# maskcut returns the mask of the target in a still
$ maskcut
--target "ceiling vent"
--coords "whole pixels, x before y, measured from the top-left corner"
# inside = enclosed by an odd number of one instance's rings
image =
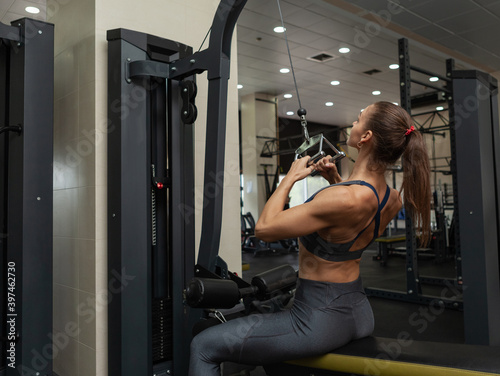
[[[334,56],[325,52],[320,52],[322,53],[306,58],[309,60],[315,61],[318,62],[325,62],[336,58],[336,56]]]
[[[379,73],[381,73],[381,71],[377,69],[373,69],[363,72],[364,74],[371,75]]]

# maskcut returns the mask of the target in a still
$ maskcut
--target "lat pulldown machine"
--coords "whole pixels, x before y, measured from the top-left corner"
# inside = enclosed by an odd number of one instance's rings
[[[1,279],[0,284],[1,354],[0,375],[9,375],[45,376],[52,375],[52,360],[57,349],[52,344],[52,294],[53,180],[52,176],[53,144],[54,31],[54,25],[29,19],[21,19],[8,26],[0,23],[0,223]]]
[[[108,131],[108,269],[110,279],[120,275],[131,279],[111,300],[108,311],[109,319],[109,373],[123,375],[187,375],[192,327],[202,313],[184,304],[183,290],[194,275],[216,274],[227,276],[227,266],[218,256],[221,229],[226,116],[231,40],[234,26],[247,0],[221,0],[213,21],[208,49],[193,54],[190,47],[173,41],[124,29],[108,30]],[[203,224],[197,265],[195,269],[193,123],[196,117],[194,74],[208,72],[208,102],[203,211]]]

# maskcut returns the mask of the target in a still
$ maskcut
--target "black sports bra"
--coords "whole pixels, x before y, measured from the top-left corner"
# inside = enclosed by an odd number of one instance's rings
[[[306,202],[310,202],[317,194],[323,190],[334,186],[345,185],[360,185],[369,187],[375,194],[379,203],[377,212],[371,222],[350,242],[341,244],[331,243],[325,240],[316,232],[300,237],[300,241],[307,250],[317,256],[323,259],[336,262],[359,259],[364,251],[372,242],[362,249],[354,251],[348,251],[356,241],[371,224],[375,220],[375,227],[372,241],[378,237],[380,222],[380,216],[381,212],[388,200],[390,193],[389,185],[381,203],[379,197],[374,187],[370,184],[364,181],[358,180],[354,180],[330,185],[321,189],[311,196]]]

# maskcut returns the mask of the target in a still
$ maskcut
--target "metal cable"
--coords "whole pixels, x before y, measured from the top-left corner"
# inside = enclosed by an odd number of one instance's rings
[[[277,3],[281,21],[282,26],[285,38],[288,54],[294,83],[298,101],[299,104],[299,108],[302,108],[297,84],[294,69],[288,41],[287,36],[286,30],[280,5],[280,0],[277,0]]]

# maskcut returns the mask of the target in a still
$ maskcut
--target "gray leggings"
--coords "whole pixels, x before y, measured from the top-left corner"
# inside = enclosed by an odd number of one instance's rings
[[[370,335],[374,328],[373,313],[362,286],[361,279],[346,283],[333,283],[299,279],[293,305],[289,310],[267,314],[255,314],[233,320],[207,329],[197,335],[192,341],[189,376],[220,376],[220,362],[228,361],[251,365],[260,365],[325,354],[354,340]]]

